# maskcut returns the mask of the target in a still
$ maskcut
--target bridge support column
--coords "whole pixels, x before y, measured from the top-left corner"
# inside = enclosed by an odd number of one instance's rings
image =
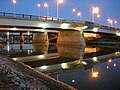
[[[23,50],[24,46],[24,32],[20,32],[20,50]]]
[[[64,45],[77,46],[84,45],[85,47],[86,43],[85,45],[85,40],[83,35],[83,31],[60,31],[58,35],[57,45]]]
[[[24,42],[24,33],[22,32],[20,32],[20,43]]]
[[[36,44],[34,43],[38,44],[43,45],[48,45],[49,43],[48,37],[48,33],[46,32],[42,32],[40,33],[34,33],[33,36],[33,43]]]

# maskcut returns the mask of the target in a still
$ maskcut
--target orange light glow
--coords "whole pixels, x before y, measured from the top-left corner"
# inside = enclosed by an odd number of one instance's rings
[[[93,78],[97,78],[99,74],[99,72],[92,72],[92,76]]]
[[[90,53],[97,52],[101,49],[97,48],[86,47],[85,49],[85,53]]]
[[[109,58],[108,62],[112,62],[111,58],[110,60]]]

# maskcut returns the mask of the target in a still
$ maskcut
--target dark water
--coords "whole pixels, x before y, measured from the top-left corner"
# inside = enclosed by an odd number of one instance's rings
[[[30,44],[21,45],[17,44],[10,44],[12,45],[7,45],[3,47],[0,48],[0,54],[3,55],[13,58],[13,59],[31,66],[32,67],[37,70],[49,75],[51,77],[55,79],[68,84],[74,87],[79,90],[120,90],[120,48],[115,47],[95,46],[88,46],[84,47],[80,46],[80,47],[61,46],[57,47],[53,45],[45,46]]]

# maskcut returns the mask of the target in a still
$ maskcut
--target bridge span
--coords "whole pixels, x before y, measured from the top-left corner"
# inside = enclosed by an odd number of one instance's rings
[[[33,43],[40,43],[42,45],[47,45],[49,44],[48,33],[46,32],[54,32],[58,33],[58,37],[57,42],[58,45],[85,45],[85,41],[83,36],[83,32],[100,32],[108,34],[113,34],[120,35],[120,32],[118,28],[109,27],[105,26],[95,23],[86,21],[76,20],[68,20],[59,18],[47,17],[40,17],[31,15],[21,14],[16,14],[15,17],[13,13],[8,13],[0,12],[0,31],[13,32],[20,32],[21,40],[21,42],[24,42],[24,32],[33,32]]]

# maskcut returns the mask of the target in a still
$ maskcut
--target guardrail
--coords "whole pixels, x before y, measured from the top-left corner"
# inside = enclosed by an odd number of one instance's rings
[[[37,20],[41,20],[54,21],[64,22],[68,23],[66,22],[71,23],[75,23],[78,24],[76,23],[85,24],[85,22],[81,20],[69,20],[61,18],[52,17],[48,16],[39,16],[33,15],[23,14],[9,13],[4,12],[0,12],[0,17],[14,18],[19,19],[17,18],[22,19],[26,19]]]
[[[52,21],[57,21],[63,23],[68,23],[81,24],[86,25],[86,22],[89,22],[90,25],[94,26],[98,26],[102,29],[113,30],[120,30],[119,28],[110,27],[98,24],[99,23],[95,23],[87,21],[77,20],[73,20],[67,19],[69,20],[66,19],[53,17],[47,16],[39,16],[33,15],[23,14],[9,13],[4,12],[0,12],[0,17],[14,18],[19,19],[25,19],[38,20]]]

